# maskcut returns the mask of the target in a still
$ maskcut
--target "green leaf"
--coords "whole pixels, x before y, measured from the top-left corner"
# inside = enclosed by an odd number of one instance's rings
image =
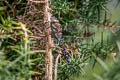
[[[5,21],[1,15],[0,14],[0,19],[3,25],[5,25]]]

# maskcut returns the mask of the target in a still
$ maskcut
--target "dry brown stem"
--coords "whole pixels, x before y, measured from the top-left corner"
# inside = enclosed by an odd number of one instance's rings
[[[58,65],[58,61],[61,55],[59,54],[56,59],[55,66],[54,76],[54,80],[57,80],[57,71]]]
[[[47,28],[45,28],[46,30],[47,41],[46,46],[46,63],[47,61],[46,68],[46,76],[47,80],[52,80],[52,72],[53,74],[52,70],[53,63],[52,59],[53,61],[52,52],[52,44],[53,46],[51,35],[51,30],[50,25],[51,25],[50,21],[51,17],[50,11],[49,4],[48,0],[45,0],[45,5],[44,18],[45,27]]]

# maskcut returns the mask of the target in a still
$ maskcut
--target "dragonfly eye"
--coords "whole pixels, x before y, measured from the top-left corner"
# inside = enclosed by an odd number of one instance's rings
[[[58,35],[57,38],[60,39],[62,38],[62,35]]]

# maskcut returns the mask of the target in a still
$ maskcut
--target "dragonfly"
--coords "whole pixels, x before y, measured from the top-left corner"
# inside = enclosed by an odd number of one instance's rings
[[[64,55],[67,62],[67,63],[73,72],[75,71],[69,59],[68,53],[66,49],[65,48],[64,44],[62,40],[62,26],[57,18],[53,17],[51,19],[51,31],[52,33],[59,42],[63,50]]]

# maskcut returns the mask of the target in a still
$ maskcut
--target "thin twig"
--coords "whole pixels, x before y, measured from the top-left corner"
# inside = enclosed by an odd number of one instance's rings
[[[56,59],[55,67],[54,76],[54,80],[57,80],[57,73],[58,61],[61,55],[59,54]]]

